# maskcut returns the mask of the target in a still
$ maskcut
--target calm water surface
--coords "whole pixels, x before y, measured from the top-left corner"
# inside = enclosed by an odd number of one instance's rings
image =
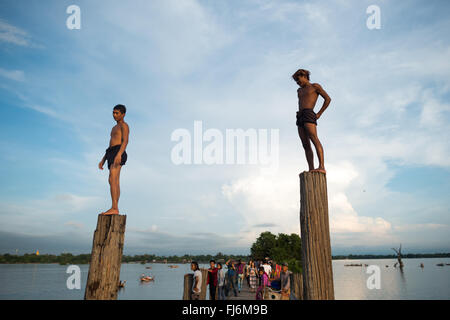
[[[333,268],[335,292],[336,299],[444,299],[450,299],[450,265],[440,267],[435,265],[439,263],[450,263],[450,258],[438,258],[418,259],[403,259],[405,266],[402,272],[392,267],[396,261],[392,259],[350,260],[333,260]],[[67,288],[66,282],[70,274],[66,273],[67,267],[55,264],[18,264],[14,265],[0,265],[0,299],[83,299],[89,265],[79,265],[81,272],[81,290]],[[178,300],[182,298],[183,284],[183,277],[185,273],[191,272],[189,264],[178,264],[178,268],[170,268],[164,264],[123,264],[121,268],[121,280],[126,280],[126,287],[119,291],[118,299],[138,299],[151,300],[155,299]],[[380,279],[381,289],[367,289],[367,279],[372,275],[367,273],[367,267],[345,267],[344,264],[360,264],[376,265],[380,267]],[[142,273],[146,273],[155,277],[155,281],[147,283],[140,283],[139,278]],[[419,267],[421,263],[425,264],[423,269]],[[144,269],[150,265],[153,269]]]

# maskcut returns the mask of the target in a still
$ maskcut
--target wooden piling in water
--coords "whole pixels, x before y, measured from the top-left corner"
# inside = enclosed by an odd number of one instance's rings
[[[191,296],[193,284],[194,282],[193,278],[193,274],[194,273],[184,274],[183,300],[191,300]],[[208,271],[207,269],[201,268],[200,270],[202,274],[202,276],[201,291],[199,296],[199,300],[206,300],[207,289],[206,280],[207,282]]]
[[[94,233],[93,241],[90,264],[84,299],[87,300],[116,300],[120,278],[120,272],[123,250],[126,219],[126,215],[98,215],[97,227]]]
[[[191,300],[191,295],[193,284],[193,274],[191,273],[184,275],[183,297],[182,299],[185,300]]]
[[[330,238],[328,210],[327,189],[326,174],[318,172],[304,172],[299,175],[300,179],[300,199],[301,203],[300,216],[300,220],[302,247],[303,290],[303,296],[305,300],[334,300],[334,291],[332,267]]]

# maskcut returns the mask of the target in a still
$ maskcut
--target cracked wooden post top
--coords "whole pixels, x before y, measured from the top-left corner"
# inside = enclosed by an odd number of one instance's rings
[[[116,300],[120,278],[120,271],[123,251],[126,220],[126,215],[102,215],[98,215],[97,227],[94,233],[91,257],[87,282],[86,286],[84,300]]]

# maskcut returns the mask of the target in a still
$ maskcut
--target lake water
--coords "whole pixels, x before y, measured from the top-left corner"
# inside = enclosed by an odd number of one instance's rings
[[[363,300],[392,299],[450,299],[450,265],[439,266],[435,265],[439,263],[450,264],[450,258],[436,258],[420,259],[404,259],[404,265],[403,272],[393,266],[396,260],[390,259],[348,260],[333,260],[333,269],[335,293],[335,299],[359,299]],[[89,265],[79,265],[81,272],[81,289],[68,289],[66,283],[70,274],[66,273],[67,267],[55,264],[1,264],[0,269],[0,299],[58,299],[83,299]],[[121,281],[126,280],[126,287],[119,291],[118,299],[151,300],[155,299],[170,300],[180,300],[182,296],[184,274],[190,272],[190,264],[179,264],[177,268],[170,269],[166,264],[123,264],[121,268]],[[345,267],[344,264],[358,264],[379,265],[380,275],[380,289],[368,289],[367,282],[372,273],[367,273],[367,267]],[[141,284],[139,277],[143,273],[155,276],[155,281]],[[421,263],[425,264],[423,269],[419,267]],[[153,269],[144,269],[150,265]]]

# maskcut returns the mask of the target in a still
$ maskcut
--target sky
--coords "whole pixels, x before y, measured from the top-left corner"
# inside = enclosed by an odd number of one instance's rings
[[[402,244],[403,252],[450,252],[450,54],[448,1],[349,1],[238,0],[90,1],[23,1],[3,0],[0,4],[0,100],[2,113],[0,165],[0,252],[89,253],[98,213],[111,207],[107,171],[97,167],[109,143],[109,134],[114,122],[111,108],[120,103],[128,107],[125,119],[130,128],[127,163],[121,170],[120,212],[127,215],[124,254],[249,254],[251,245],[262,231],[299,234],[299,173],[308,168],[295,123],[298,86],[290,77],[299,68],[311,70],[311,82],[320,84],[333,100],[318,122],[318,135],[325,149],[332,254],[368,253],[393,254],[392,248]],[[277,166],[268,171],[265,163],[175,163],[173,133],[183,129],[191,135],[193,153],[206,151],[207,139],[203,136],[203,147],[195,146],[195,123],[201,123],[203,130],[226,136],[227,130],[250,130],[275,132]],[[367,21],[373,14],[366,9],[373,4],[379,7],[380,29],[369,29]],[[66,27],[73,12],[66,9],[71,5],[79,6],[80,29]],[[319,110],[324,100],[319,97],[315,111]]]

